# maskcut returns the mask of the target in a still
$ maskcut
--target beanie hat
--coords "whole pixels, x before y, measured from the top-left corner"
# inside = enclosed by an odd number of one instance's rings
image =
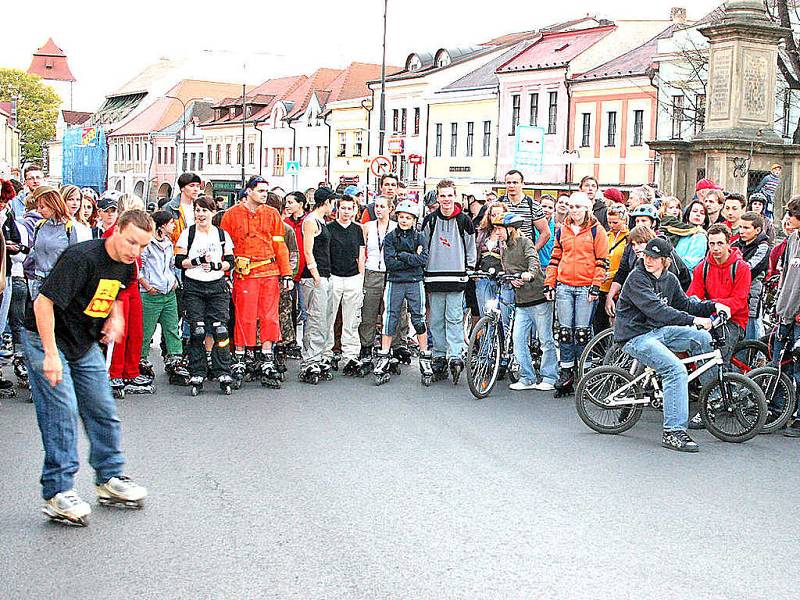
[[[624,197],[622,193],[619,189],[611,187],[603,191],[603,197],[613,202],[624,203]]]
[[[0,200],[4,202],[10,202],[16,195],[13,186],[9,180],[0,180],[1,184],[0,193]]]
[[[723,189],[719,185],[715,184],[711,179],[704,178],[697,182],[695,191],[697,192],[703,190],[718,190]]]

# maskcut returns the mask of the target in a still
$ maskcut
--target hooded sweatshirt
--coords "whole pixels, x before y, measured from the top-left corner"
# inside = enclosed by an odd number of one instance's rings
[[[572,219],[568,217],[557,233],[550,262],[546,269],[545,286],[554,289],[556,282],[573,287],[593,286],[599,288],[605,279],[609,264],[608,256],[609,252],[608,238],[605,230],[593,216],[587,225],[581,227],[577,235],[572,228]]]
[[[428,260],[425,272],[425,282],[427,290],[431,292],[457,292],[464,291],[468,279],[466,271],[474,268],[477,256],[474,227],[470,218],[462,212],[461,206],[456,203],[453,213],[446,218],[439,209],[426,216],[422,226],[422,231],[426,238],[428,247]]]
[[[783,324],[791,323],[800,312],[800,232],[795,231],[788,238],[785,253],[784,268],[782,272],[780,290],[776,303],[775,309]]]
[[[716,264],[710,253],[694,269],[692,282],[687,292],[689,296],[694,296],[701,300],[709,300],[723,304],[730,307],[732,320],[743,329],[746,329],[749,314],[748,299],[751,282],[750,268],[743,259],[741,252],[738,248],[733,248],[730,253],[727,260],[722,264]],[[735,281],[730,277],[735,269]],[[706,270],[706,278],[702,277]],[[737,268],[732,269],[735,263]]]
[[[759,318],[761,310],[761,300],[764,280],[769,264],[770,245],[767,236],[762,231],[752,242],[747,243],[741,238],[735,242],[732,246],[741,250],[743,258],[750,267],[752,283],[750,289],[750,297],[749,302],[751,318]]]

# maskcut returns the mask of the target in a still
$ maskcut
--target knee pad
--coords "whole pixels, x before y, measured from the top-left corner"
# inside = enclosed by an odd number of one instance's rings
[[[559,343],[566,344],[571,344],[573,341],[573,329],[566,327],[559,327],[558,332],[558,339]]]
[[[591,329],[587,328],[575,328],[575,343],[579,345],[586,345],[590,341],[591,337]]]
[[[223,348],[228,347],[230,341],[229,337],[229,333],[227,327],[223,323],[219,322],[215,322],[213,325],[213,331],[214,339],[218,347]]]
[[[192,327],[190,336],[190,340],[192,344],[196,344],[201,345],[204,343],[206,335],[205,325],[204,322],[196,322]]]
[[[417,321],[412,320],[412,324],[417,335],[420,335],[426,333],[427,329],[424,319],[423,320]]]

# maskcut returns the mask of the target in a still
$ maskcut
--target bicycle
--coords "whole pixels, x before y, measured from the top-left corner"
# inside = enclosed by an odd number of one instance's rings
[[[487,302],[485,314],[471,331],[467,345],[466,369],[468,385],[472,394],[478,399],[486,398],[491,392],[496,382],[507,374],[512,383],[519,380],[519,366],[514,358],[513,345],[514,304],[502,297],[502,286],[520,278],[518,275],[509,275],[491,272],[472,272],[469,277],[480,278],[491,278],[499,284],[495,297]],[[502,314],[504,308],[510,311],[510,315],[508,327],[504,326]]]
[[[694,393],[697,384],[690,385],[704,373],[716,368],[716,377],[702,386],[697,396],[703,421],[709,432],[722,441],[739,443],[749,440],[760,432],[767,418],[766,400],[760,387],[745,375],[724,370],[721,349],[724,345],[724,334],[720,327],[727,319],[721,314],[714,322],[711,330],[713,351],[679,359],[684,365],[693,366],[689,374],[690,390]],[[663,391],[657,374],[651,367],[644,367],[635,359],[629,370],[609,365],[594,368],[587,372],[576,390],[576,409],[582,421],[597,433],[618,434],[627,431],[638,422],[646,405],[661,409],[664,401]]]
[[[791,418],[794,413],[797,400],[794,379],[786,372],[790,366],[792,370],[798,368],[798,357],[795,353],[793,345],[787,341],[783,347],[780,355],[773,365],[769,365],[751,370],[747,375],[763,390],[767,403],[768,413],[766,422],[761,432],[765,434],[773,433],[783,428]],[[770,335],[779,335],[779,324]]]

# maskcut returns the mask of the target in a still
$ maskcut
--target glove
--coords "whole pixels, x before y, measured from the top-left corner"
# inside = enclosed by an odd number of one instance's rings
[[[553,301],[555,297],[555,290],[554,288],[549,286],[545,286],[544,289],[544,295],[546,300],[549,301]]]
[[[294,282],[292,277],[290,276],[285,276],[281,278],[281,279],[284,289],[288,290],[289,291],[293,290],[294,286]]]
[[[196,257],[193,259],[191,259],[190,263],[193,267],[197,267],[202,265],[205,262],[204,257]]]
[[[588,296],[590,296],[599,297],[600,291],[599,286],[594,285],[589,288],[588,292]]]
[[[221,262],[215,263],[210,261],[209,266],[210,264],[210,270],[215,271],[221,271],[222,269],[222,264]]]

